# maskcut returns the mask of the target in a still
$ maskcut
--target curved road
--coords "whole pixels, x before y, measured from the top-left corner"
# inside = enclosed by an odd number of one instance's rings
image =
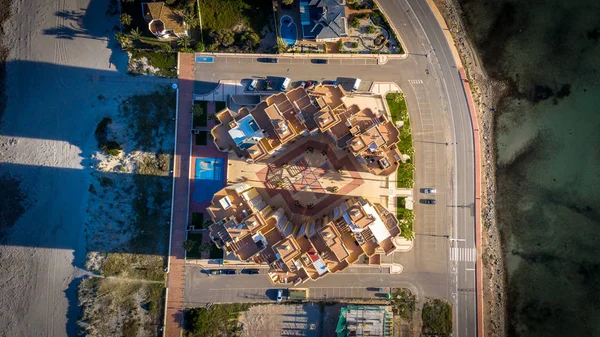
[[[451,168],[449,198],[451,202],[447,204],[452,214],[450,237],[451,252],[449,261],[450,269],[450,296],[454,305],[454,325],[457,336],[477,336],[475,290],[475,262],[459,260],[470,260],[464,256],[471,256],[475,245],[475,165],[473,131],[473,121],[471,120],[466,97],[457,68],[457,63],[441,27],[428,4],[421,0],[379,0],[380,8],[388,14],[392,24],[400,33],[408,51],[412,53],[426,53],[431,74],[439,79],[442,110],[436,113],[436,117],[446,119],[450,137],[451,157],[448,167]],[[416,176],[417,185],[421,182]],[[436,168],[442,169],[439,164]]]

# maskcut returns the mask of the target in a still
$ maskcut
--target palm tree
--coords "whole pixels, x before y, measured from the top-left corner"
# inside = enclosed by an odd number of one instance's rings
[[[133,40],[139,40],[141,37],[141,33],[139,29],[139,28],[135,27],[137,28],[131,30],[129,33],[130,38]]]
[[[117,33],[115,36],[116,41],[120,43],[123,49],[124,49],[128,48],[131,44],[132,42],[125,34],[121,33]]]
[[[186,24],[191,28],[194,28],[198,26],[199,24],[198,20],[196,19],[196,15],[194,11],[187,11],[183,13],[183,19]]]
[[[189,36],[185,35],[181,37],[180,37],[177,42],[178,46],[182,47],[187,49],[189,46],[191,42],[191,40]]]
[[[126,26],[130,25],[132,21],[132,16],[126,13],[122,13],[124,14],[121,14],[120,19],[121,23]]]

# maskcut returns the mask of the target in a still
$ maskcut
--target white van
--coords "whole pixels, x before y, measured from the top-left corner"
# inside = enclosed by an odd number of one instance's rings
[[[291,79],[289,78],[285,78],[282,83],[282,84],[280,88],[281,91],[286,91],[291,82]]]
[[[354,92],[358,90],[361,82],[361,79],[357,78],[356,78],[355,82],[352,88],[352,92]]]

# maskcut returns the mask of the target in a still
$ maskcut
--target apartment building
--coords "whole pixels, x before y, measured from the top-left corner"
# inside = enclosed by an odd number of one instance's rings
[[[387,176],[396,171],[401,155],[396,145],[399,140],[399,131],[384,115],[376,113],[368,108],[362,109],[355,105],[347,105],[344,101],[346,94],[341,86],[327,85],[319,85],[309,90],[299,87],[288,92],[275,94],[262,101],[251,111],[243,107],[236,113],[227,108],[216,115],[220,123],[211,131],[217,147],[223,151],[235,150],[249,161],[255,162],[268,158],[286,149],[290,143],[301,137],[323,133],[328,134],[339,149],[348,149],[366,169],[374,174]]]
[[[363,256],[371,257],[377,254],[391,254],[396,248],[391,238],[400,234],[397,218],[378,204],[373,204],[361,197],[349,198],[331,208],[329,212],[321,217],[296,225],[288,216],[283,208],[273,209],[265,202],[256,189],[245,183],[239,183],[225,188],[216,193],[208,210],[214,222],[209,228],[210,237],[219,248],[223,248],[228,254],[232,253],[242,261],[269,264],[269,277],[275,283],[299,283],[318,279],[328,274],[343,270]]]

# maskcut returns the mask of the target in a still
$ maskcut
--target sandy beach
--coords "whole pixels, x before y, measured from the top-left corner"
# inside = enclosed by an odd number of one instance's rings
[[[5,36],[4,45],[10,47],[7,65],[7,106],[3,116],[0,132],[0,175],[8,174],[21,180],[20,188],[27,196],[26,211],[11,228],[3,228],[5,235],[0,246],[0,265],[4,266],[0,278],[0,303],[4,304],[0,317],[0,336],[75,336],[79,311],[77,301],[77,288],[80,278],[88,273],[83,270],[86,251],[84,229],[87,217],[88,190],[91,178],[90,155],[98,149],[93,130],[104,115],[114,113],[116,102],[100,101],[99,95],[112,99],[127,91],[141,90],[145,85],[137,83],[116,83],[98,80],[102,76],[114,76],[119,74],[115,67],[123,69],[123,54],[109,40],[118,21],[115,16],[100,14],[107,12],[109,2],[101,0],[14,0],[12,4],[12,17],[4,25]]]
[[[483,275],[484,301],[484,326],[486,333],[490,336],[506,336],[506,277],[503,250],[495,210],[496,178],[494,131],[494,114],[497,105],[505,91],[505,85],[492,80],[486,73],[477,53],[469,39],[469,34],[462,21],[461,10],[456,0],[433,0],[442,14],[449,28],[467,74],[475,103],[478,105],[478,119],[482,133],[481,145],[483,181],[484,185],[482,196],[482,222],[483,226],[482,239],[484,244],[483,255],[484,271]]]

